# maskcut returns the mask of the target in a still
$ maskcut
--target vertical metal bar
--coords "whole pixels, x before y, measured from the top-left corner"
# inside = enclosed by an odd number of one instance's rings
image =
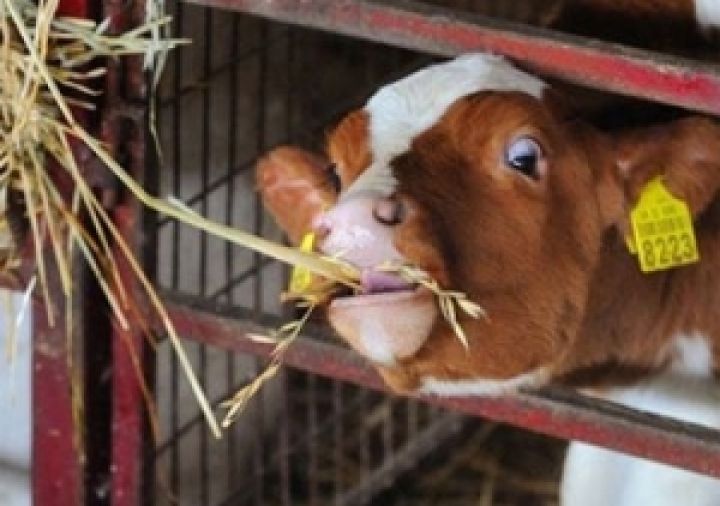
[[[148,423],[143,388],[147,387],[145,364],[148,358],[147,341],[139,325],[133,323],[126,330],[114,323],[112,335],[112,377],[111,466],[111,505],[116,506],[133,506],[141,503],[141,490],[143,473],[142,460]],[[145,181],[147,120],[146,115],[133,119],[123,113],[129,108],[146,107],[147,99],[142,57],[131,57],[121,63],[110,60],[107,64],[104,117],[102,124],[102,137],[113,154],[123,152],[126,156],[126,170],[142,185]],[[142,206],[135,198],[118,198],[119,203],[112,210],[111,215],[122,238],[137,259],[141,257],[141,234],[139,230],[143,222]],[[113,21],[109,29],[111,33],[121,32],[140,23],[145,16],[143,3],[121,4],[107,0],[104,15]],[[120,278],[132,303],[139,309],[138,317],[149,320],[143,301],[144,296],[130,263],[123,255],[119,246],[114,246],[114,253]]]
[[[259,74],[258,78],[259,84],[257,101],[258,107],[256,122],[256,153],[261,153],[265,148],[265,136],[267,97],[266,89],[267,83],[267,63],[269,50],[267,46],[268,34],[268,22],[262,22],[260,36],[260,47]],[[263,311],[263,281],[262,256],[254,251],[253,256],[253,266],[256,270],[257,274],[254,284],[254,290],[253,297],[255,318],[259,318]],[[261,235],[263,226],[263,206],[258,193],[254,193],[254,219],[253,230],[256,235]]]
[[[293,127],[294,111],[294,92],[298,89],[295,85],[294,73],[296,64],[295,59],[295,29],[291,26],[287,26],[287,63],[286,68],[287,72],[286,83],[286,137],[290,143],[295,140],[293,135],[294,131]]]
[[[173,161],[172,174],[172,192],[176,197],[181,197],[181,181],[183,160],[181,135],[183,130],[183,107],[181,95],[182,89],[182,78],[184,71],[183,59],[184,53],[182,46],[174,50],[172,55],[174,67],[173,82],[173,94],[174,98],[172,112],[172,157]],[[172,226],[171,273],[170,286],[174,291],[179,287],[180,257],[180,225],[179,221],[173,221]],[[176,6],[177,10],[173,21],[175,38],[183,37],[183,28],[185,3],[177,1]]]
[[[291,422],[289,408],[289,376],[286,371],[281,370],[277,378],[281,383],[281,389],[280,400],[281,404],[279,433],[280,441],[279,455],[281,502],[282,506],[291,506],[292,502],[291,493],[290,466],[290,426]]]
[[[144,402],[140,382],[145,378],[139,378],[135,363],[143,364],[146,359],[144,338],[138,328],[132,326],[126,331],[115,324],[113,335],[113,408],[112,431],[112,463],[110,468],[112,479],[112,497],[111,502],[113,506],[132,506],[140,504],[140,482],[142,475],[141,463],[144,432],[144,421],[143,416]],[[136,232],[137,218],[137,208],[133,205],[115,209],[113,215],[119,229],[128,240]],[[118,261],[122,281],[127,287],[135,281],[130,267]]]
[[[383,401],[385,405],[382,427],[382,433],[384,457],[385,462],[388,462],[393,456],[393,401],[389,398],[387,398]]]
[[[290,414],[288,408],[289,397],[288,392],[290,387],[289,376],[284,370],[281,375],[282,381],[281,392],[282,390],[282,410],[280,460],[281,470],[282,506],[291,506],[290,475]],[[292,59],[293,51],[292,40],[288,36],[287,53],[287,70],[285,115],[288,122],[292,116],[293,105],[292,98]],[[264,23],[262,35],[262,45],[266,47],[268,26]],[[261,74],[264,83],[265,81],[267,61],[262,64]],[[263,145],[257,146],[261,149],[264,149],[264,138]],[[262,275],[260,275],[258,281],[262,282]],[[263,136],[264,134],[264,123],[263,126]],[[259,200],[257,205],[260,206]]]
[[[32,320],[33,327],[32,368],[32,496],[34,505],[59,506],[81,504],[82,458],[72,413],[71,384],[72,378],[68,371],[65,326],[59,321],[55,321],[55,326],[49,325],[45,305],[37,303],[33,305]],[[55,310],[62,310],[63,306],[56,304]],[[57,294],[63,296],[58,289]]]
[[[419,424],[419,420],[418,405],[417,401],[409,399],[406,401],[407,411],[407,427],[408,439],[412,439],[416,434],[418,430]]]
[[[360,456],[363,474],[363,478],[369,476],[371,469],[370,440],[370,431],[366,422],[363,422],[360,429],[361,431],[360,446]],[[361,399],[361,408],[363,412],[368,412],[370,405],[370,392],[364,388],[360,393]]]
[[[32,326],[31,411],[32,427],[31,446],[32,502],[37,505],[60,506],[67,504],[80,504],[84,501],[82,489],[83,471],[83,455],[80,438],[77,432],[73,415],[72,385],[73,379],[68,366],[68,354],[66,328],[63,316],[66,303],[75,303],[65,300],[62,291],[58,288],[50,290],[55,317],[54,326],[47,319],[47,309],[43,303],[35,302],[32,306]],[[60,0],[57,14],[86,18],[91,14],[87,0]],[[48,280],[52,278],[55,269],[48,268]],[[81,336],[76,336],[76,345],[82,347]],[[76,286],[76,292],[80,291],[82,287]],[[35,262],[42,261],[35,257]]]
[[[265,506],[265,489],[264,485],[265,463],[265,451],[263,441],[265,433],[264,426],[265,421],[264,406],[264,395],[261,391],[257,397],[255,413],[255,433],[253,453],[253,493],[255,506]],[[255,372],[258,373],[264,365],[260,358],[255,359]]]
[[[235,202],[235,177],[237,129],[237,101],[238,67],[240,63],[234,57],[238,49],[239,27],[239,14],[232,13],[231,39],[230,66],[228,76],[229,102],[227,157],[226,175],[227,179],[226,190],[225,224],[232,225]],[[227,433],[227,489],[231,490],[235,485],[238,474],[236,432],[232,430]],[[226,355],[226,390],[231,391],[236,385],[236,377],[235,372],[236,366],[235,353],[228,351]],[[234,246],[228,241],[225,246],[225,253],[226,281],[233,279],[235,266],[234,257]],[[227,290],[226,299],[229,308],[235,305],[234,290]]]
[[[265,117],[267,105],[266,89],[267,82],[267,61],[269,48],[267,46],[267,22],[262,21],[259,36],[259,51],[258,88],[256,104],[257,108],[255,121],[256,143],[256,150],[258,154],[265,147]],[[262,441],[265,434],[265,393],[262,389],[257,398],[257,405],[256,444],[254,450],[254,477],[255,505],[260,506],[265,504],[265,486],[264,482],[265,464],[265,451]],[[260,317],[263,311],[262,272],[262,258],[259,254],[253,253],[253,269],[256,273],[254,281],[252,308],[255,318]],[[254,215],[253,232],[259,235],[262,229],[262,205],[257,194],[254,199]],[[281,382],[281,418],[279,438],[281,447],[284,440],[283,421],[286,400],[284,396],[285,388],[284,374],[280,374],[277,380]],[[264,362],[256,361],[257,371],[261,371],[264,366]]]
[[[320,440],[318,432],[317,405],[317,379],[315,375],[309,374],[305,374],[306,382],[307,410],[306,417],[307,427],[306,440],[308,455],[307,471],[308,491],[308,501],[310,506],[316,506],[318,503],[318,459],[317,454],[318,444]]]
[[[343,424],[343,412],[342,383],[338,381],[332,381],[332,388],[333,422],[333,457],[334,471],[333,475],[334,485],[334,502],[336,506],[342,506],[343,486],[342,473],[344,466],[344,454],[343,441],[344,437]]]
[[[203,34],[203,77],[201,135],[201,185],[200,192],[203,196],[200,202],[200,215],[207,217],[209,209],[209,201],[208,188],[210,176],[211,138],[211,92],[213,84],[211,80],[213,45],[213,8],[203,8],[204,19]],[[210,498],[209,450],[208,433],[207,427],[203,424],[199,429],[200,447],[199,463],[200,483],[199,500],[201,505],[205,506],[209,504]],[[208,234],[201,230],[200,235],[199,273],[199,297],[204,298],[207,292],[208,272]],[[199,352],[199,377],[203,390],[207,391],[207,346],[200,343]]]
[[[172,110],[172,151],[173,155],[172,180],[172,190],[174,195],[180,197],[183,161],[181,136],[183,121],[183,105],[181,96],[182,78],[184,71],[183,59],[184,51],[181,47],[174,50],[173,56],[174,62],[173,89],[172,93],[175,98]],[[179,428],[179,366],[176,353],[170,352],[170,428],[171,434],[175,434]],[[179,287],[180,259],[180,234],[181,226],[178,221],[173,221],[171,227],[171,267],[170,288],[176,291]],[[170,494],[177,497],[179,491],[179,440],[174,440],[170,450]],[[185,6],[183,2],[177,1],[174,22],[175,37],[179,38],[183,35],[185,11]]]

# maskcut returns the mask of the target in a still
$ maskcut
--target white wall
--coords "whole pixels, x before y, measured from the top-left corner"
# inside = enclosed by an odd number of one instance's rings
[[[30,331],[30,316],[29,307],[25,308],[21,321],[17,324],[17,317],[23,306],[23,294],[0,289],[0,506],[23,506],[30,505],[30,499],[31,403],[31,383],[30,366],[31,362]]]

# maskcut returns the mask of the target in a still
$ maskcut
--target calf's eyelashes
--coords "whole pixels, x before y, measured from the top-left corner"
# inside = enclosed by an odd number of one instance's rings
[[[398,225],[404,221],[405,215],[405,207],[403,202],[394,195],[386,198],[380,198],[375,204],[373,211],[374,218],[381,224],[388,226],[393,226]]]

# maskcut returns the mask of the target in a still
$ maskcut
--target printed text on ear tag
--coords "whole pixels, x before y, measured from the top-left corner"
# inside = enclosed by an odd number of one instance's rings
[[[647,273],[685,265],[697,262],[699,257],[692,220],[687,204],[670,193],[659,176],[647,184],[643,189],[637,204],[630,214],[632,237],[627,240],[630,251],[638,255],[641,271]]]
[[[305,268],[297,266],[293,268],[289,285],[289,293],[302,294],[310,287],[312,280],[312,272]],[[302,251],[309,252],[313,251],[315,240],[315,233],[308,233],[304,235],[299,248]]]

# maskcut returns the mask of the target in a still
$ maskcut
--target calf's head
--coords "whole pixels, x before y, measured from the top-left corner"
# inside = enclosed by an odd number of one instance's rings
[[[495,56],[469,55],[418,72],[377,92],[363,109],[350,113],[329,136],[327,166],[305,164],[307,173],[323,174],[324,205],[315,207],[305,226],[318,234],[320,249],[354,264],[362,270],[363,294],[333,299],[328,312],[331,324],[355,349],[373,361],[387,382],[397,390],[424,390],[454,393],[488,391],[545,380],[573,341],[586,312],[586,301],[606,234],[615,232],[626,205],[616,142],[578,123],[564,120],[547,101],[545,84]],[[425,270],[444,287],[463,292],[486,310],[487,318],[459,318],[469,340],[466,350],[440,314],[432,293],[376,268],[387,262],[407,262]],[[272,197],[263,182],[279,167],[267,159],[260,164],[261,190],[267,202]]]

